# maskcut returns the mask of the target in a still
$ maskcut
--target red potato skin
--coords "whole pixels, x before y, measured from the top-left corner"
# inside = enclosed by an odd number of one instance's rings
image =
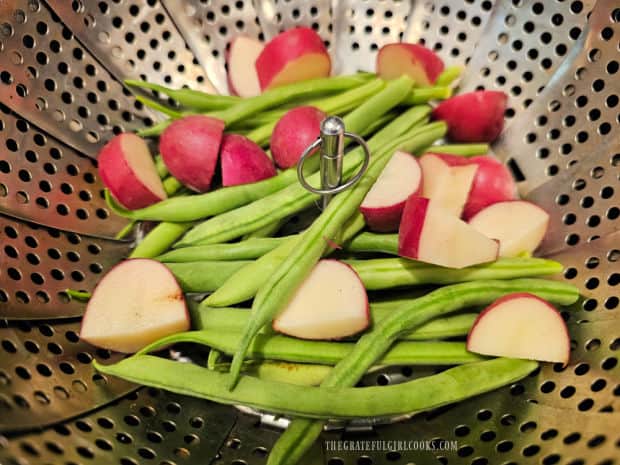
[[[452,140],[458,142],[493,142],[500,134],[504,125],[504,115],[507,103],[507,96],[504,92],[496,91],[475,91],[452,97],[440,103],[432,112],[433,119],[446,121],[448,128],[448,137]]]
[[[325,339],[323,340],[332,340],[337,341],[354,335],[366,330],[371,323],[370,306],[367,292],[364,293],[366,300],[365,310],[366,320],[366,327],[357,332],[353,332],[349,334],[343,336],[339,338]],[[350,265],[339,260],[331,259],[322,259],[321,261],[327,260],[331,261],[335,261],[340,263],[348,267],[355,275],[362,285],[363,288],[364,286],[356,271]],[[277,318],[272,321],[272,328],[279,333],[284,334],[277,326],[278,320]],[[295,336],[299,339],[310,340],[318,340],[316,339],[306,338]]]
[[[321,38],[313,29],[305,27],[298,27],[283,32],[274,37],[271,41],[266,44],[264,49],[257,59],[255,65],[256,71],[258,75],[260,86],[263,91],[270,88],[271,83],[281,71],[285,68],[287,64],[304,55],[313,54],[323,54],[327,57],[329,57],[327,50]],[[330,69],[324,77],[329,76],[331,69]]]
[[[406,43],[394,43],[385,45],[378,51],[376,62],[376,68],[378,73],[382,78],[380,62],[384,59],[384,55],[389,52],[391,48],[397,47],[406,50],[408,53],[412,64],[419,64],[425,71],[428,82],[420,82],[417,84],[426,86],[434,84],[439,76],[443,71],[445,66],[443,62],[439,56],[431,50],[420,44]],[[385,77],[388,79],[393,78],[398,76]]]
[[[419,245],[420,239],[424,225],[424,220],[429,203],[429,199],[413,194],[407,200],[403,212],[399,230],[398,255],[405,258],[417,259],[419,255]]]
[[[393,231],[398,230],[406,203],[406,201],[402,201],[402,202],[384,207],[374,208],[370,208],[360,207],[360,211],[364,217],[367,225],[371,231],[383,233],[393,232]]]
[[[289,111],[282,116],[275,126],[271,136],[270,145],[274,160],[278,167],[285,169],[296,166],[304,150],[320,136],[320,127],[321,123],[326,116],[323,112],[316,108],[311,106],[299,106]]]
[[[517,189],[516,184],[508,168],[498,160],[490,156],[485,155],[466,158],[448,154],[434,153],[434,155],[439,157],[451,166],[461,166],[475,163],[478,167],[472,185],[467,202],[464,207],[462,215],[463,219],[467,221],[484,208],[495,203],[514,200],[518,200]]]
[[[124,133],[116,136],[107,143],[100,151],[98,157],[98,172],[103,184],[107,187],[114,198],[122,205],[126,208],[131,210],[143,208],[163,200],[144,185],[136,176],[124,156],[121,144],[122,138],[129,137],[140,137],[131,133]]]
[[[181,287],[173,273],[166,267],[164,266],[167,271],[177,284],[179,291],[178,295],[174,295],[171,300],[180,300],[183,302],[187,324],[186,330],[189,330],[191,325],[191,318],[185,297],[181,289]],[[152,262],[154,261],[160,264],[162,263],[152,259],[144,258],[134,258],[130,259],[126,259],[115,265],[105,274],[109,273],[116,268],[121,266],[125,263],[131,260],[132,261],[136,260],[143,261]],[[89,313],[85,311],[83,318],[80,324],[80,330],[79,334],[82,335],[82,328],[85,324]],[[99,284],[103,281],[101,279],[95,287],[90,298],[94,298],[99,288]],[[83,340],[88,341],[87,339],[81,338]]]
[[[364,217],[367,224],[370,230],[383,233],[398,231],[401,221],[407,200],[388,206],[376,208],[369,208],[360,206],[360,211]],[[418,188],[409,196],[420,196],[423,188],[423,181],[421,178]]]
[[[466,345],[467,350],[469,350],[470,344],[470,340],[475,330],[477,325],[482,318],[496,307],[508,301],[518,298],[531,298],[542,302],[553,309],[557,313],[557,317],[561,320],[564,331],[567,339],[570,340],[569,332],[566,323],[559,312],[550,303],[531,293],[522,292],[520,293],[512,293],[501,297],[481,311],[475,320],[467,336]],[[565,365],[567,365],[570,358],[570,344],[569,349],[566,355],[566,359]]]
[[[225,134],[222,140],[220,152],[220,158],[222,174],[222,185],[226,187],[231,186],[256,182],[276,175],[276,170],[272,162],[264,151],[255,143],[242,135],[234,134]]]
[[[198,192],[205,192],[209,190],[217,165],[219,149],[225,125],[223,121],[203,115],[193,115],[182,118],[171,123],[161,134],[159,148],[164,162],[171,174],[187,187]]]

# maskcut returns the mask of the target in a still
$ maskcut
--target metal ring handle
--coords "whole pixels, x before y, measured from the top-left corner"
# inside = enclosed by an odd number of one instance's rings
[[[308,147],[306,149],[301,156],[297,166],[297,173],[300,184],[307,190],[313,193],[320,195],[337,194],[347,189],[357,182],[363,175],[366,171],[368,167],[370,159],[370,152],[368,147],[363,138],[353,133],[345,132],[344,135],[353,139],[361,146],[365,153],[363,164],[359,171],[350,179],[345,183],[334,188],[322,189],[311,186],[305,178],[303,171],[304,164],[308,156],[315,150],[321,146],[322,140],[319,138]]]

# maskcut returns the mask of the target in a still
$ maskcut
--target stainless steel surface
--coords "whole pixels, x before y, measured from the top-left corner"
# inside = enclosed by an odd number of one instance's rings
[[[70,29],[63,25],[41,0],[10,0],[2,3],[2,26],[0,30],[0,61],[3,67],[0,78],[0,101],[36,126],[88,156],[95,157],[99,146],[115,132],[140,128],[156,116],[132,98],[129,93],[75,38]]]
[[[23,319],[44,318],[42,319],[82,316],[85,304],[69,298],[65,291],[69,288],[73,289],[91,291],[101,276],[129,252],[129,243],[96,238],[38,226],[0,215],[0,241],[2,248],[0,255],[2,266],[0,270],[0,318]]]
[[[620,6],[616,0],[508,0],[314,0],[301,2],[296,0],[65,0],[0,0],[0,151],[0,428],[0,464],[17,465],[115,463],[206,464],[262,464],[279,434],[275,421],[264,421],[215,404],[145,388],[128,395],[133,386],[113,379],[103,382],[92,369],[89,359],[109,356],[77,340],[78,320],[50,320],[57,317],[79,317],[84,304],[66,299],[65,288],[92,289],[101,273],[127,254],[131,244],[109,240],[126,222],[109,214],[101,198],[101,184],[91,160],[114,131],[134,129],[159,116],[141,108],[119,81],[126,76],[143,76],[149,81],[208,88],[210,81],[219,92],[227,92],[224,58],[229,40],[240,33],[266,40],[285,28],[300,25],[315,27],[328,45],[337,73],[374,69],[376,49],[393,40],[421,41],[436,51],[448,65],[468,65],[460,88],[500,88],[510,94],[509,124],[493,151],[523,178],[521,193],[550,211],[553,222],[542,252],[566,265],[560,279],[575,283],[584,295],[578,304],[562,311],[571,328],[573,353],[568,367],[548,365],[518,384],[395,424],[327,430],[304,461],[305,465],[433,464],[518,464],[611,465],[620,463],[618,283],[620,279],[619,185],[619,118]],[[331,452],[324,440],[457,440],[456,450]],[[425,375],[434,370],[403,367],[372,374],[364,382],[383,384]]]
[[[613,0],[599,0],[591,15],[588,26],[546,87],[527,109],[519,112],[494,148],[497,155],[504,160],[512,160],[517,164],[525,179],[521,191],[525,194],[566,170],[576,163],[588,157],[598,158],[606,155],[600,153],[604,145],[617,146],[619,138],[618,129],[618,87],[616,74],[618,70],[618,38],[620,34],[620,15],[616,14],[618,3]]]
[[[92,160],[81,155],[74,149],[35,128],[32,124],[5,108],[6,112],[0,112],[0,145],[3,149],[3,156],[0,160],[0,207],[2,212],[43,225],[82,234],[111,238],[128,222],[124,219],[111,214],[103,198],[103,185],[97,175],[97,168]]]
[[[79,415],[106,404],[138,387],[131,383],[99,374],[92,366],[93,357],[101,362],[113,362],[122,359],[122,354],[113,354],[106,350],[96,349],[78,339],[80,322],[53,323],[49,322],[24,322],[0,325],[0,351],[2,362],[0,369],[0,432],[36,429]]]
[[[49,0],[48,3],[64,24],[68,26],[80,42],[84,44],[98,60],[102,61],[115,78],[119,80],[127,78],[142,79],[176,88],[185,85],[198,90],[212,91],[213,87],[206,77],[202,68],[197,62],[162,4],[158,2],[131,2],[127,1],[110,3],[79,0],[70,2],[65,0]]]

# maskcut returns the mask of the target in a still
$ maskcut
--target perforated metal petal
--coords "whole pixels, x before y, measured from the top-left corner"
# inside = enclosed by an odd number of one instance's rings
[[[234,410],[209,402],[176,395],[155,389],[145,388],[131,394],[108,407],[76,420],[57,425],[42,432],[19,437],[6,444],[0,444],[0,461],[7,464],[34,465],[42,463],[67,463],[84,465],[88,463],[135,465],[142,463],[158,463],[164,465],[187,463],[207,463],[215,456],[235,422],[237,414]]]
[[[91,363],[93,359],[111,363],[122,358],[119,354],[111,354],[108,350],[97,349],[79,340],[79,322],[49,324],[45,323],[35,324],[23,321],[18,324],[0,324],[0,358],[2,362],[0,369],[0,431],[13,431],[34,429],[80,415],[97,407],[104,405],[136,388],[132,383],[97,373]]]
[[[543,2],[531,0],[512,1],[508,0],[498,0],[482,33],[484,40],[480,42],[472,56],[467,70],[463,75],[459,89],[464,92],[482,88],[493,90],[502,90],[509,96],[507,116],[512,117],[517,109],[522,110],[528,107],[549,81],[554,72],[561,64],[574,45],[586,22],[586,15],[596,1],[554,1]]]
[[[443,0],[414,1],[407,29],[403,37],[403,41],[414,42],[419,42],[435,51],[443,60],[446,65],[466,65],[479,41],[488,20],[494,1],[488,0],[468,0],[464,2],[452,2]]]
[[[550,225],[539,253],[545,254],[571,247],[592,239],[610,234],[619,229],[618,218],[620,214],[616,193],[620,176],[620,151],[618,144],[620,137],[609,140],[593,154],[587,156],[580,162],[529,193],[526,198],[543,207],[550,215]]]
[[[195,56],[205,70],[210,80],[219,92],[225,94],[229,93],[227,82],[225,66],[225,55],[232,38],[240,34],[258,39],[264,38],[258,23],[257,14],[252,2],[245,1],[229,2],[225,0],[215,0],[208,2],[197,0],[164,0],[164,4],[180,30],[184,35]]]
[[[579,288],[582,298],[576,306],[565,314],[569,321],[617,320],[620,318],[618,285],[620,284],[620,231],[548,256],[562,263],[565,268],[563,274],[554,278],[559,279],[564,279]]]
[[[112,238],[128,221],[109,212],[103,197],[103,186],[98,176],[96,167],[91,159],[81,156],[73,149],[36,129],[27,121],[4,108],[5,112],[0,112],[0,149],[4,155],[0,160],[0,209],[5,213],[50,227],[81,233]]]
[[[123,88],[91,55],[74,37],[72,32],[38,0],[17,0],[3,6],[3,15],[0,27],[0,61],[4,64],[0,73],[0,101],[33,124],[85,154],[95,158],[99,146],[115,132],[142,127],[156,116],[131,97],[128,90]]]
[[[572,53],[543,91],[527,110],[520,112],[503,134],[494,148],[497,155],[504,160],[514,160],[525,179],[521,186],[521,193],[527,193],[567,169],[575,163],[590,156],[601,157],[600,150],[604,144],[617,145],[619,121],[617,107],[620,88],[615,77],[618,70],[618,39],[620,35],[620,16],[617,12],[617,2],[610,0],[599,0],[592,12],[588,27]]]
[[[129,243],[95,238],[37,226],[0,216],[0,241],[2,248],[0,255],[0,318],[52,318],[80,316],[84,309],[84,303],[69,298],[65,291],[69,289],[92,291],[94,287],[104,272],[128,254]]]
[[[180,34],[162,4],[158,2],[102,1],[101,2],[50,0],[48,4],[75,35],[117,79],[138,78],[177,88],[186,85],[195,89],[213,92],[213,88]]]
[[[376,1],[368,1],[360,2],[353,0],[339,0],[334,2],[333,15],[333,20],[336,43],[333,52],[334,60],[337,70],[341,74],[353,73],[359,70],[368,71],[375,71],[376,54],[380,47],[388,43],[399,41],[406,28],[411,6],[410,2],[402,1],[392,1],[388,2]]]

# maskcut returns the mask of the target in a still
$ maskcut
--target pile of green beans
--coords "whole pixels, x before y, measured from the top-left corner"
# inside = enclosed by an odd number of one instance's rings
[[[434,318],[447,315],[463,308],[479,305],[486,305],[507,294],[526,291],[552,303],[569,306],[579,298],[579,290],[572,285],[548,280],[530,279],[520,279],[508,281],[498,281],[492,280],[471,282],[442,287],[404,305],[378,324],[376,330],[361,337],[350,354],[337,364],[321,384],[321,388],[329,388],[353,386],[364,374],[389,348],[401,334],[411,331]],[[273,448],[268,460],[269,465],[280,465],[296,463],[317,438],[323,428],[324,422],[299,418],[293,420]],[[470,379],[462,387],[469,384]]]
[[[303,233],[304,243],[293,251],[257,293],[253,303],[254,317],[246,329],[240,345],[231,365],[231,389],[238,377],[241,363],[245,352],[252,339],[265,324],[283,308],[306,277],[323,253],[322,238],[332,236],[341,226],[356,210],[386,165],[395,148],[371,161],[366,172],[355,186],[334,198],[315,222]],[[435,140],[443,136],[446,130],[445,123],[434,123],[419,130],[413,138],[397,148],[415,152],[430,144],[428,139]]]
[[[164,389],[181,394],[204,398],[223,404],[242,404],[258,409],[301,417],[321,419],[336,418],[347,419],[394,415],[426,410],[465,399],[519,380],[537,368],[537,362],[502,358],[461,365],[432,376],[394,385],[357,388],[321,388],[274,382],[246,376],[241,379],[234,391],[228,390],[230,375],[188,363],[182,363],[147,355],[135,355],[112,365],[104,365],[93,361],[95,368],[103,373],[123,378],[130,381]],[[282,463],[293,464],[292,460],[283,458]]]
[[[355,343],[303,340],[282,335],[259,334],[255,337],[246,354],[247,359],[264,359],[317,364],[334,365],[349,355]],[[464,342],[427,341],[398,341],[375,363],[382,366],[401,365],[454,365],[484,360],[484,357],[467,351]],[[219,330],[200,330],[180,333],[165,337],[143,348],[137,354],[145,354],[176,343],[194,343],[210,347],[228,355],[233,355],[241,339],[242,332]]]

